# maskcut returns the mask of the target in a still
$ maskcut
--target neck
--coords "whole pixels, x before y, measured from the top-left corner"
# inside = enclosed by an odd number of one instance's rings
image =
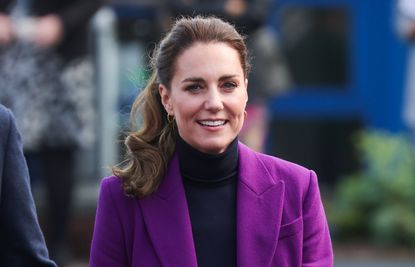
[[[219,182],[227,179],[235,175],[238,169],[238,143],[237,138],[231,142],[225,151],[219,154],[210,154],[199,151],[187,143],[179,136],[176,145],[179,157],[180,169],[183,177],[186,179],[194,180],[202,182]]]

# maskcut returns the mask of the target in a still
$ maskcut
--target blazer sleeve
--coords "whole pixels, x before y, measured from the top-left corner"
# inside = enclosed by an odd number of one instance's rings
[[[115,183],[109,183],[111,182],[108,178],[102,180],[96,214],[95,223],[90,256],[90,267],[124,267],[129,266],[127,258],[124,238],[122,228],[121,218],[117,210],[117,206],[111,191],[111,186],[115,186]]]
[[[310,171],[310,181],[307,192],[304,197],[303,208],[304,235],[303,244],[303,267],[333,267],[333,254],[331,241],[327,222],[318,186],[317,177],[313,171]]]
[[[0,126],[2,135],[0,139],[0,158],[3,162],[3,167],[0,171],[2,185],[1,190],[0,213],[0,266],[5,266],[24,267],[28,266],[51,267],[56,266],[54,262],[49,259],[48,253],[42,233],[37,219],[35,207],[30,187],[28,171],[26,163],[23,155],[21,139],[10,111],[0,106]]]

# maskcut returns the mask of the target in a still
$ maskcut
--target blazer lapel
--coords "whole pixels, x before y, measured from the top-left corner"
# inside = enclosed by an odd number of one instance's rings
[[[281,181],[275,181],[262,162],[253,151],[240,143],[239,146],[239,179],[237,185],[237,267],[265,266],[270,266],[276,250],[281,222],[284,196],[284,183]]]
[[[196,267],[197,263],[187,203],[180,173],[177,152],[170,162],[166,175],[159,188],[155,193],[150,196],[140,200],[144,219],[151,240],[162,265],[166,267],[171,266],[183,266]]]

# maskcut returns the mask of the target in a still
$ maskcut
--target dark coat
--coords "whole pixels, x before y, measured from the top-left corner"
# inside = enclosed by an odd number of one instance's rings
[[[19,133],[16,128],[14,118],[9,110],[0,104],[0,266],[9,267],[53,267],[57,265],[48,258],[48,253],[42,233],[37,219],[35,207],[29,183],[29,178],[28,171],[22,149],[22,145]]]

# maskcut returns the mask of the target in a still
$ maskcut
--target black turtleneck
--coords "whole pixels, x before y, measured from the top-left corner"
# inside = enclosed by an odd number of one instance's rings
[[[236,138],[223,153],[217,154],[209,154],[198,151],[192,147],[179,137],[177,141],[177,149],[179,157],[180,169],[184,182],[184,186],[188,204],[197,259],[199,267],[211,266],[220,267],[229,267],[236,266],[236,183],[238,168],[238,143]]]

